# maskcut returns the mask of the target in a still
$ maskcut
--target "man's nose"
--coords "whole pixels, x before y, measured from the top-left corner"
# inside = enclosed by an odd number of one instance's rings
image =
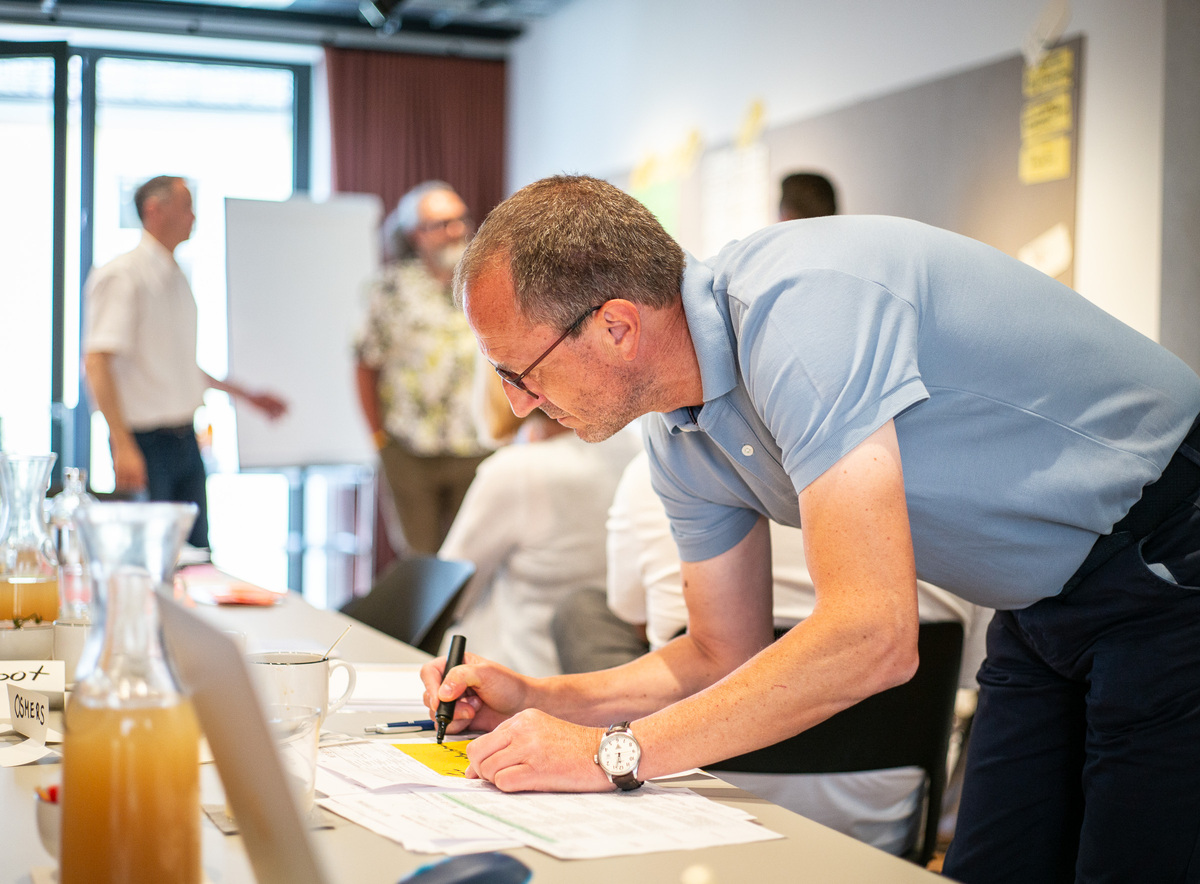
[[[524,419],[544,401],[544,397],[523,391],[511,384],[502,381],[505,394],[515,415]]]

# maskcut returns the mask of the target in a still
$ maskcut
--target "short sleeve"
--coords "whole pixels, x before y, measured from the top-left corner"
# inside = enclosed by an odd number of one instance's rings
[[[646,424],[645,444],[651,469],[652,485],[669,516],[670,530],[681,559],[688,562],[704,561],[722,554],[732,548],[748,534],[760,516],[749,502],[754,496],[736,474],[727,467],[725,454],[705,434],[698,432],[671,434],[659,421]]]
[[[921,381],[917,359],[918,321],[914,306],[876,282],[833,270],[809,270],[791,280],[772,286],[748,304],[738,303],[734,290],[735,280],[730,281],[731,314],[736,326],[737,348],[747,390],[756,410],[779,447],[783,467],[798,493],[886,422],[928,395]]]
[[[136,320],[137,290],[136,279],[118,262],[93,271],[87,287],[83,349],[85,353],[98,352],[102,353],[125,354],[132,351]]]

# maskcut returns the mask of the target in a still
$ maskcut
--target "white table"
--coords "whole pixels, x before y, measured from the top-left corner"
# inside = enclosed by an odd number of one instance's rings
[[[689,866],[707,866],[714,884],[789,882],[837,882],[841,884],[886,884],[940,880],[937,876],[715,779],[698,777],[678,782],[714,799],[748,810],[766,827],[787,837],[755,844],[584,861],[562,861],[528,848],[509,851],[532,869],[534,883],[608,884],[615,882],[679,882]],[[426,660],[425,654],[335,612],[317,610],[291,593],[283,603],[272,608],[203,608],[202,613],[224,627],[245,633],[249,650],[270,647],[325,650],[350,623],[355,628],[340,642],[335,655],[357,663],[399,663]],[[0,770],[0,884],[28,884],[30,867],[51,864],[39,842],[34,821],[33,788],[62,780],[58,764],[46,763]],[[341,819],[337,827],[316,832],[314,839],[336,884],[394,884],[407,873],[438,858],[410,853],[397,844]],[[211,884],[250,884],[254,879],[240,836],[223,836],[207,818],[202,823],[204,870]],[[380,712],[331,715],[326,728],[361,735],[363,725],[380,720]],[[223,796],[214,765],[204,765],[201,782],[203,803],[222,803]]]

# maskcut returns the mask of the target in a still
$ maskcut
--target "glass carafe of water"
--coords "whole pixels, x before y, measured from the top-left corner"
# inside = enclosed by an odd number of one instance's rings
[[[63,472],[63,490],[50,501],[48,519],[59,568],[60,618],[70,622],[86,623],[90,620],[91,587],[85,571],[82,548],[74,521],[74,517],[79,508],[96,499],[87,492],[87,472],[80,468],[66,468]]]
[[[22,455],[0,452],[0,491],[3,495],[7,515],[0,540],[0,621],[13,621],[14,625],[43,622],[49,624],[57,618],[59,607],[57,563],[52,542],[47,532],[44,509],[51,471],[56,455]]]
[[[165,882],[196,884],[201,880],[199,762],[199,727],[189,700],[179,690],[166,663],[160,638],[156,590],[170,584],[178,554],[197,512],[194,504],[146,503],[87,503],[74,515],[93,587],[91,642],[100,643],[93,667],[84,675],[83,666],[64,713],[62,839],[59,881],[63,884],[147,884]]]

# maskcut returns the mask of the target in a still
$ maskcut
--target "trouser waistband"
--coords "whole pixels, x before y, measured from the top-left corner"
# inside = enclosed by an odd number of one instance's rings
[[[1061,594],[1068,593],[1094,571],[1127,546],[1140,541],[1160,526],[1167,517],[1200,489],[1200,418],[1199,416],[1158,479],[1144,488],[1141,497],[1108,534],[1098,537],[1087,557],[1065,585]]]
[[[134,436],[164,436],[176,438],[184,438],[195,435],[194,424],[188,423],[179,426],[152,428],[145,430],[134,431]]]

